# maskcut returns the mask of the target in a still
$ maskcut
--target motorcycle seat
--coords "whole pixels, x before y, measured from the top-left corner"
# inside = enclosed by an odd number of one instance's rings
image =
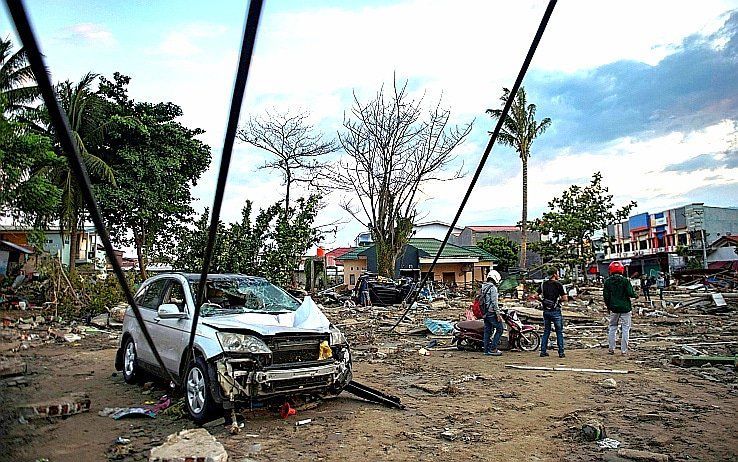
[[[485,331],[484,330],[484,320],[464,320],[466,321],[461,321],[456,324],[460,329],[465,330],[481,332]]]

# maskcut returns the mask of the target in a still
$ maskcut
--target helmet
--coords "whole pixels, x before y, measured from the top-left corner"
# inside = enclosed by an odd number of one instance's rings
[[[619,261],[614,261],[612,262],[611,262],[608,268],[609,269],[609,273],[614,274],[624,274],[625,270],[625,268],[621,262]]]
[[[495,270],[490,270],[488,274],[487,275],[487,281],[492,281],[495,285],[499,284],[501,280],[501,276],[499,272]]]

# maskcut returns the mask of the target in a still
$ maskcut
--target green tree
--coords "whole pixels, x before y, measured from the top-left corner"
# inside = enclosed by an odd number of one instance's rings
[[[479,247],[496,257],[498,261],[496,266],[503,271],[507,271],[518,263],[520,247],[519,244],[503,236],[488,236],[479,244]]]
[[[115,72],[112,82],[102,76],[98,93],[104,101],[104,111],[107,123],[99,154],[115,172],[116,184],[102,184],[97,186],[99,204],[112,238],[117,244],[135,247],[142,279],[147,278],[146,267],[152,258],[166,260],[179,227],[193,215],[191,190],[210,163],[210,148],[196,138],[204,130],[187,128],[176,120],[183,115],[181,108],[173,103],[157,103],[137,102],[130,99],[126,90],[131,78]]]
[[[0,166],[0,211],[7,212],[16,219],[37,224],[48,221],[54,217],[60,198],[60,191],[45,175],[39,174],[38,169],[55,161],[56,155],[52,149],[50,139],[41,135],[27,132],[21,123],[7,120],[0,109]]]
[[[551,123],[551,118],[544,118],[539,122],[535,120],[536,110],[536,104],[528,103],[525,88],[521,87],[515,95],[515,99],[504,121],[498,138],[501,143],[513,147],[518,153],[522,163],[522,207],[521,232],[520,268],[525,268],[527,255],[527,233],[528,179],[528,159],[531,154],[532,141],[547,130]],[[494,119],[499,119],[502,115],[502,109],[489,109],[485,111]],[[503,94],[500,98],[504,106],[510,97],[510,90],[503,87]]]
[[[4,103],[4,112],[15,114],[21,111],[28,109],[30,104],[39,97],[40,92],[35,82],[35,78],[28,64],[26,52],[23,48],[13,53],[13,45],[9,39],[4,40],[0,39],[0,98]]]
[[[537,249],[546,258],[559,260],[585,272],[586,266],[594,257],[592,239],[595,233],[603,230],[609,225],[627,218],[630,212],[636,205],[635,201],[617,209],[613,202],[613,195],[608,194],[608,188],[602,186],[602,174],[598,172],[593,175],[590,184],[586,186],[572,185],[558,197],[551,200],[548,204],[550,210],[544,213],[542,217],[529,224],[531,229],[549,237],[545,245]]]
[[[92,73],[88,73],[76,83],[66,81],[56,85],[56,91],[62,107],[67,113],[73,137],[92,180],[115,184],[113,170],[99,157],[92,154],[102,141],[105,127],[102,108],[102,100],[91,87],[98,75]],[[70,153],[63,152],[56,133],[50,123],[48,113],[44,106],[28,113],[36,130],[54,139],[54,148],[59,156],[56,161],[42,170],[41,174],[47,175],[54,184],[61,189],[61,199],[57,215],[62,231],[70,235],[70,271],[75,268],[79,248],[78,230],[85,223],[86,207],[81,192],[80,185],[71,168],[69,160]]]

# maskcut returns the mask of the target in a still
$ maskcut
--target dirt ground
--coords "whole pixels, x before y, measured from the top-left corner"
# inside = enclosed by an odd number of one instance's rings
[[[738,397],[734,372],[729,369],[710,367],[705,374],[672,366],[653,352],[663,347],[647,341],[627,357],[609,356],[605,348],[577,348],[574,341],[564,360],[555,355],[541,359],[537,353],[507,352],[501,357],[484,357],[481,353],[443,349],[433,350],[430,356],[420,356],[415,347],[429,340],[421,337],[410,343],[402,335],[373,333],[362,338],[378,347],[368,350],[354,334],[357,350],[354,376],[357,381],[399,396],[407,408],[402,411],[364,402],[345,393],[285,420],[269,411],[244,412],[245,425],[239,435],[231,436],[220,420],[206,427],[227,448],[230,460],[429,460],[566,460],[570,461],[621,460],[613,450],[599,451],[595,443],[582,440],[580,426],[592,418],[601,421],[611,437],[622,442],[623,447],[667,454],[674,460],[738,460]],[[97,415],[102,408],[141,405],[166,393],[166,385],[158,382],[150,391],[139,385],[127,385],[113,367],[117,340],[99,333],[74,344],[54,342],[10,354],[14,341],[5,336],[0,351],[29,363],[28,386],[3,386],[0,390],[4,418],[0,440],[0,459],[18,461],[57,461],[146,460],[150,448],[161,443],[167,435],[195,425],[180,414],[178,404],[156,417],[118,420]],[[63,419],[31,419],[21,424],[11,411],[16,404],[61,396],[73,392],[88,392],[92,410]],[[506,368],[507,364],[631,370],[630,375],[531,371]],[[599,383],[610,376],[617,381],[616,389],[604,389]],[[132,440],[128,445],[115,444],[118,436]],[[295,426],[298,419],[313,419],[309,425]]]

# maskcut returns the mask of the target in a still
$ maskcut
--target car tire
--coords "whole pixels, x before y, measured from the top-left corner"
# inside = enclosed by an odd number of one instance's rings
[[[194,361],[188,366],[184,379],[183,386],[185,394],[185,405],[194,422],[198,424],[203,424],[215,418],[222,409],[214,400],[210,391],[210,378],[208,374],[208,366],[202,357],[196,357]]]
[[[137,354],[135,344],[133,339],[129,337],[126,341],[123,348],[123,377],[125,382],[132,385],[138,381],[142,374],[140,369],[137,364]]]

